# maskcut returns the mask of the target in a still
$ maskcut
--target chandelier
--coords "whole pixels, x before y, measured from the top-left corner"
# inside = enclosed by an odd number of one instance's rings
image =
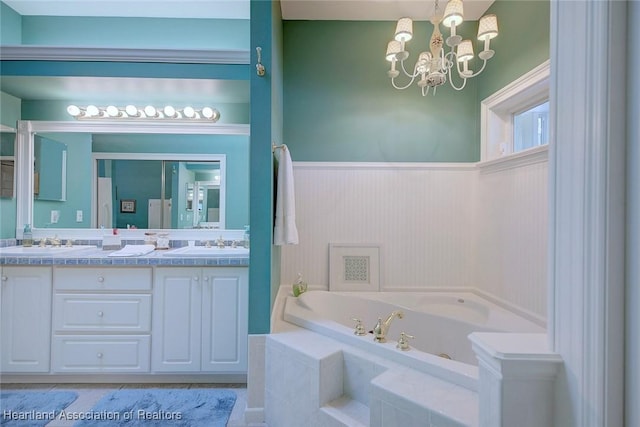
[[[469,69],[469,62],[474,56],[472,40],[462,40],[461,36],[456,34],[456,29],[463,21],[463,0],[449,0],[443,14],[440,10],[439,1],[435,0],[434,11],[430,19],[434,27],[429,43],[429,51],[425,51],[419,54],[418,58],[411,72],[406,71],[405,62],[410,55],[405,48],[406,43],[413,38],[413,22],[411,18],[404,17],[398,20],[394,39],[387,44],[386,59],[391,62],[391,68],[387,73],[394,88],[402,90],[408,88],[416,81],[422,92],[422,96],[426,96],[432,87],[434,95],[437,87],[444,85],[448,81],[454,89],[460,91],[465,87],[467,79],[477,76],[483,71],[488,60],[496,53],[490,49],[490,40],[498,35],[497,15],[490,14],[483,16],[479,21],[477,39],[485,44],[478,56],[483,62],[481,67],[476,73]],[[450,34],[445,44],[451,48],[445,53],[443,36],[440,31],[440,23],[450,28]],[[401,73],[396,68],[398,61],[403,74],[411,80],[404,86],[396,84],[396,78]],[[454,73],[458,75],[458,86],[453,80]]]
[[[216,109],[209,107],[198,109],[189,106],[179,109],[169,105],[160,108],[149,105],[143,107],[139,107],[130,104],[124,107],[117,107],[112,105],[105,107],[98,107],[94,105],[89,105],[84,107],[73,105],[67,106],[67,112],[77,120],[88,119],[92,120],[97,119],[128,119],[169,120],[174,119],[192,121],[200,121],[217,122],[220,117],[220,112]]]

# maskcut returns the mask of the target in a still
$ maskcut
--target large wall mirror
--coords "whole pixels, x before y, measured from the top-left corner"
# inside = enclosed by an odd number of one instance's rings
[[[24,224],[32,224],[35,230],[81,236],[83,230],[121,229],[140,230],[155,229],[194,230],[241,229],[248,223],[248,125],[222,125],[179,123],[112,123],[19,121],[17,144],[18,180],[18,217],[16,223],[17,235]]]

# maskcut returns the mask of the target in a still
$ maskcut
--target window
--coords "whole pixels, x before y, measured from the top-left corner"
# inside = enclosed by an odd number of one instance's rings
[[[491,161],[548,144],[549,140],[549,87],[550,65],[547,61],[484,100],[481,105],[481,161]]]
[[[549,138],[549,100],[543,103],[528,109],[520,113],[514,114],[513,119],[513,152],[517,152],[543,145],[548,144]]]

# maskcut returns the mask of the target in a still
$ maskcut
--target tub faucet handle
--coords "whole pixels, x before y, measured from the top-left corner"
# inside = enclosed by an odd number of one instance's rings
[[[366,331],[364,326],[362,323],[361,319],[356,318],[352,318],[352,320],[356,322],[356,324],[354,334],[358,336],[362,336],[366,335]]]
[[[406,351],[410,349],[409,342],[408,344],[408,339],[412,339],[416,337],[406,334],[405,332],[401,332],[400,337],[397,343],[396,348],[400,349],[402,351]]]

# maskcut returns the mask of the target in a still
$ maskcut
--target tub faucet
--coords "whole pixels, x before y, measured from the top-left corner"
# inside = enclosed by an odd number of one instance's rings
[[[394,310],[383,322],[382,318],[378,318],[378,322],[377,323],[373,330],[374,337],[374,341],[382,343],[386,342],[386,335],[392,321],[395,317],[402,319],[404,315],[403,311],[399,310]]]

